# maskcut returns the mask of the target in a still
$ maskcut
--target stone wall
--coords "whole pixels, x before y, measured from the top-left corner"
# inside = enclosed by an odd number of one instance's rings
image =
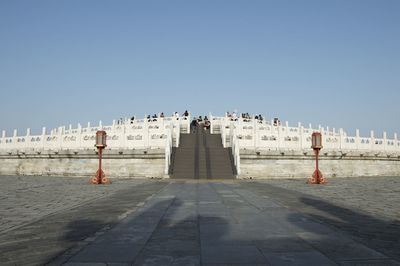
[[[299,152],[258,151],[254,150],[240,150],[241,158],[240,164],[241,170],[240,178],[307,178],[312,174],[315,169],[315,157],[312,151],[303,153]],[[333,152],[326,152],[322,150],[319,163],[320,169],[325,177],[343,177],[366,176],[400,176],[400,156],[387,153]]]
[[[0,154],[0,175],[38,175],[61,176],[70,176],[89,177],[94,175],[98,168],[98,156],[95,150],[84,150],[75,151],[63,150],[58,152],[52,151],[45,151],[32,153],[26,152],[21,153],[15,152],[11,152]],[[146,178],[160,178],[165,177],[164,173],[165,165],[165,153],[164,149],[148,149],[144,150],[106,150],[103,157],[103,169],[107,176],[111,178],[116,177]]]

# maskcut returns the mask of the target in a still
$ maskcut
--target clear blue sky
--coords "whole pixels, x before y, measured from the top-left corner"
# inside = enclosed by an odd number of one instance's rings
[[[363,135],[369,134],[369,130],[400,132],[400,0],[327,0],[303,1],[267,0],[151,1],[91,1],[87,0],[33,1],[0,1],[0,128],[10,132],[13,128],[24,129],[29,126],[37,133],[42,126],[54,127],[65,124],[101,120],[108,124],[113,119],[134,114],[142,116],[146,113],[182,111],[187,109],[198,115],[210,112],[221,114],[228,110],[265,114],[295,123],[298,121],[345,129],[351,131],[358,127]]]

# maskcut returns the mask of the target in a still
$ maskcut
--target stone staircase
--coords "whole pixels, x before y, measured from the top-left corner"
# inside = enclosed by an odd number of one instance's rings
[[[209,134],[203,130],[199,130],[195,133],[189,134],[181,134],[180,139],[180,146],[172,150],[172,160],[170,170],[171,178],[182,179],[234,179],[236,172],[233,162],[232,154],[230,148],[223,148],[221,141],[221,135],[217,134]]]

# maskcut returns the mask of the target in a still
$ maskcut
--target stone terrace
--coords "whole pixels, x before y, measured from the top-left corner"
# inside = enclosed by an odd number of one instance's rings
[[[18,177],[0,177],[0,190],[1,194],[0,259],[2,265],[36,265],[40,264],[92,265],[96,262],[100,265],[310,265],[399,265],[400,255],[399,179],[394,177],[372,178],[330,179],[326,186],[309,186],[302,180],[225,181],[117,180],[111,186],[100,186],[88,185],[86,178]]]

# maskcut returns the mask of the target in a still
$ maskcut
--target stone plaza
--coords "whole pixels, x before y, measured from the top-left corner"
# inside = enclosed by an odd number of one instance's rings
[[[28,176],[1,176],[0,181],[1,198],[0,205],[0,265],[257,265],[400,265],[400,179],[396,177],[370,177],[330,178],[327,185],[307,185],[304,179],[234,180],[113,179],[111,185],[89,185],[87,178]]]

